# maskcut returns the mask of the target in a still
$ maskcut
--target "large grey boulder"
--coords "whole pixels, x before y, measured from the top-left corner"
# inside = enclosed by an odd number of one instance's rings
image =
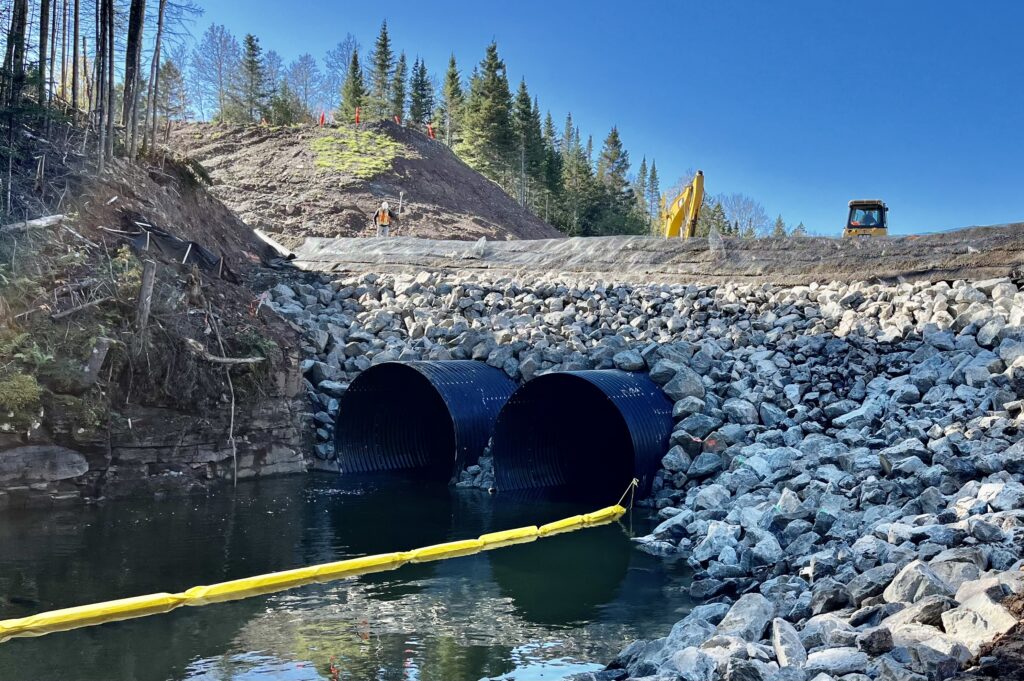
[[[1010,631],[1017,623],[1017,619],[1000,602],[1007,593],[999,588],[993,588],[976,594],[967,599],[960,607],[942,613],[942,622],[945,632],[967,647],[973,654],[977,654],[983,645],[992,641],[998,636]]]
[[[953,591],[931,568],[920,560],[914,560],[902,569],[883,592],[883,597],[886,602],[906,602],[913,603],[927,596],[935,595],[952,596]]]
[[[735,636],[753,642],[759,641],[769,623],[775,615],[775,606],[761,594],[749,593],[743,595],[734,603],[725,617],[718,625],[717,630],[718,635]]]
[[[849,674],[864,673],[868,670],[869,659],[868,655],[854,647],[836,647],[809,653],[805,668],[809,674],[824,673],[837,677]]]
[[[678,401],[688,397],[694,397],[703,399],[705,395],[705,390],[700,376],[692,369],[683,365],[671,380],[663,386],[664,392],[674,401]]]
[[[776,617],[772,622],[771,642],[780,667],[794,666],[803,667],[807,659],[807,654],[796,630],[788,621]]]

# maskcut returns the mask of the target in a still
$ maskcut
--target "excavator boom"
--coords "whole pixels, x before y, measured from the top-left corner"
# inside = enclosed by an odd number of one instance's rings
[[[668,204],[662,198],[661,215],[662,232],[666,238],[682,237],[688,239],[695,235],[697,222],[704,198],[704,177],[702,171],[698,170],[692,181]]]

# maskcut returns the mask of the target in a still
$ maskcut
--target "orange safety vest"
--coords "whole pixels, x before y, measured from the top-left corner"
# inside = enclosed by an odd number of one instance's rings
[[[386,226],[390,224],[391,215],[390,210],[378,209],[378,220],[379,224]]]

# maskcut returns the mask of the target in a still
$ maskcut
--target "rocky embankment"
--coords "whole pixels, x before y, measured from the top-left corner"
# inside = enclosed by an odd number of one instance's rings
[[[1024,443],[1020,430],[1024,391],[1024,295],[1010,279],[883,285],[859,283],[782,287],[767,285],[634,285],[556,281],[450,280],[425,272],[418,277],[366,274],[319,285],[280,285],[272,291],[274,307],[307,329],[306,387],[315,404],[321,461],[332,459],[331,428],[339,396],[356,374],[375,363],[398,359],[474,358],[500,368],[520,382],[546,371],[600,368],[647,371],[674,401],[677,423],[650,501],[665,522],[638,544],[647,551],[684,556],[697,571],[690,592],[701,604],[661,639],[633,643],[623,650],[603,677],[746,681],[777,679],[935,681],[952,676],[1018,622],[1008,602],[1024,591],[1020,569],[1024,534]]]

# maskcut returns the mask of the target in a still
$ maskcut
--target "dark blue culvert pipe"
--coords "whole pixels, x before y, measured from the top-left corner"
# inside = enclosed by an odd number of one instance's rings
[[[340,399],[335,428],[336,453],[342,472],[410,471],[435,479],[448,480],[469,464],[475,463],[487,445],[496,417],[517,386],[505,373],[484,363],[468,360],[387,362],[369,368],[358,376]]]
[[[530,381],[517,390],[501,411],[496,422],[492,445],[497,490],[501,491],[546,489],[558,490],[560,496],[586,496],[614,503],[634,476],[640,480],[639,495],[649,494],[654,476],[667,449],[673,426],[672,404],[659,387],[645,375],[614,370],[547,373]]]

